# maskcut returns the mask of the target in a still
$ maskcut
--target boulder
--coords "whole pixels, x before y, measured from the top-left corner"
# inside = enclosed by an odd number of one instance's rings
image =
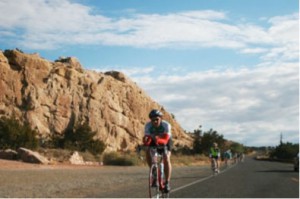
[[[5,150],[0,150],[0,159],[15,160],[19,159],[18,158],[18,155],[17,151],[11,149],[7,149]]]
[[[18,151],[18,154],[20,158],[23,162],[31,163],[42,164],[47,164],[50,162],[45,157],[41,155],[37,152],[35,152],[25,148],[20,148],[16,151]]]
[[[82,156],[76,151],[72,154],[72,155],[69,160],[71,164],[78,165],[85,165],[85,161],[84,161]]]

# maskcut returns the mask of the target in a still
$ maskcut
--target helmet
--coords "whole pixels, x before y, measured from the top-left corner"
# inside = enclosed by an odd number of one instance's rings
[[[149,117],[150,119],[156,117],[161,117],[164,115],[158,110],[154,109],[149,113]]]

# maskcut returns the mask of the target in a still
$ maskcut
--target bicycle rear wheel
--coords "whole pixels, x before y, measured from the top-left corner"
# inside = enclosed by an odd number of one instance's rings
[[[160,193],[158,179],[158,167],[156,165],[152,165],[149,172],[149,197],[152,198],[160,198]]]

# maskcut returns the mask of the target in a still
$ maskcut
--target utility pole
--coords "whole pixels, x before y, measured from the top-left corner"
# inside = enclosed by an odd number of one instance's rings
[[[283,138],[282,131],[280,134],[280,145],[284,144],[283,143],[283,140],[282,142]]]

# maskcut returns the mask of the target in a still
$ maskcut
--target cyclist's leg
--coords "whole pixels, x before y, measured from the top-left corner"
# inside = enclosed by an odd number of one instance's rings
[[[172,138],[170,138],[168,143],[167,144],[167,150],[166,154],[167,152],[166,156],[164,156],[165,172],[166,181],[169,182],[170,182],[171,178],[172,170],[171,159],[170,161],[171,156],[172,144],[173,146]]]
[[[172,167],[170,159],[171,157],[172,141],[171,139],[170,139],[167,145],[167,149],[166,154],[165,154],[163,159],[165,167],[164,167],[166,183],[165,184],[165,189],[166,193],[169,193],[170,189],[170,183],[172,171]]]
[[[217,172],[221,171],[220,170],[220,158],[216,158],[216,164]]]
[[[166,181],[168,181],[169,182],[171,178],[172,168],[171,162],[170,159],[171,155],[171,151],[167,151],[167,153],[164,157],[164,165],[165,165],[164,169]]]
[[[215,168],[215,160],[212,156],[211,158],[211,168],[214,172]]]

